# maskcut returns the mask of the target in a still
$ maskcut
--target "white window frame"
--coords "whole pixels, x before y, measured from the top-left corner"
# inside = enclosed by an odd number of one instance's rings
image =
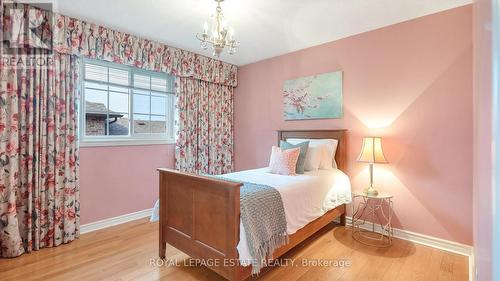
[[[141,74],[153,77],[167,78],[167,80],[174,79],[174,77],[166,73],[163,73],[140,69],[135,67],[99,60],[83,58],[81,61],[80,74],[80,94],[81,92],[79,107],[79,141],[81,147],[108,146],[148,145],[165,144],[175,144],[175,127],[174,122],[175,116],[175,97],[172,104],[167,100],[166,118],[167,126],[165,135],[161,133],[155,134],[134,134],[133,91],[133,79],[134,74]],[[128,71],[129,73],[129,109],[128,114],[130,122],[129,127],[129,135],[117,136],[86,136],[86,126],[85,91],[85,76],[85,63],[89,63],[106,67],[110,67]],[[90,82],[111,85],[113,83],[104,83],[97,81]],[[174,95],[174,92],[167,92],[167,95]],[[121,87],[125,87],[122,85],[115,85]]]

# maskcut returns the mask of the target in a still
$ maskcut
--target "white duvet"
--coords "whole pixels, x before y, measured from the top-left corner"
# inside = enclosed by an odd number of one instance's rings
[[[338,169],[310,171],[296,176],[288,176],[268,173],[268,168],[262,168],[232,173],[224,175],[224,177],[244,182],[249,182],[271,186],[277,189],[281,196],[284,207],[287,225],[287,233],[292,234],[310,222],[318,218],[330,210],[342,204],[351,202],[351,188],[348,176]],[[244,266],[251,264],[251,258],[248,248],[246,236],[244,228],[240,220],[240,240],[237,247],[240,261]]]
[[[232,173],[223,175],[227,178],[243,182],[249,182],[266,185],[276,188],[281,195],[284,207],[287,225],[287,233],[292,234],[310,222],[318,218],[330,210],[342,204],[351,202],[351,188],[348,176],[338,169],[310,171],[296,176],[287,176],[268,173],[268,168],[262,168]],[[249,253],[245,231],[240,220],[240,240],[237,247],[240,261],[244,266],[251,264],[251,257]],[[158,221],[158,201],[154,208],[151,221]]]

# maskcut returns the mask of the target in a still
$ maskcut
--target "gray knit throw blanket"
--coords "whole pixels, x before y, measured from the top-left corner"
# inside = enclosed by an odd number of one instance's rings
[[[266,265],[266,261],[271,258],[274,251],[278,248],[288,243],[287,226],[282,198],[279,192],[274,188],[269,186],[247,182],[243,182],[243,185],[240,190],[240,206],[241,220],[245,230],[249,250],[252,257],[252,274],[258,274],[262,268]],[[215,176],[218,178],[230,181],[237,182],[236,180],[225,178],[222,176]]]

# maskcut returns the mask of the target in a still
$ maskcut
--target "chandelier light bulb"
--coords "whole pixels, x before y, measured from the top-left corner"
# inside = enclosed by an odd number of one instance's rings
[[[208,23],[205,21],[203,25],[203,34],[208,34]]]

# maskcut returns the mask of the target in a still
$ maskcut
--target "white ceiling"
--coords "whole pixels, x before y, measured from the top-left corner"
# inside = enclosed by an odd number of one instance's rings
[[[473,0],[264,0],[226,0],[222,4],[223,11],[230,25],[234,28],[236,39],[242,43],[236,54],[231,56],[224,54],[220,59],[238,65],[246,64],[346,37],[415,18],[464,5],[470,4]],[[172,46],[207,55],[211,54],[210,50],[202,51],[194,35],[201,31],[203,23],[214,13],[216,3],[212,0],[54,0],[56,10],[63,14],[89,21],[136,35],[165,43]]]

